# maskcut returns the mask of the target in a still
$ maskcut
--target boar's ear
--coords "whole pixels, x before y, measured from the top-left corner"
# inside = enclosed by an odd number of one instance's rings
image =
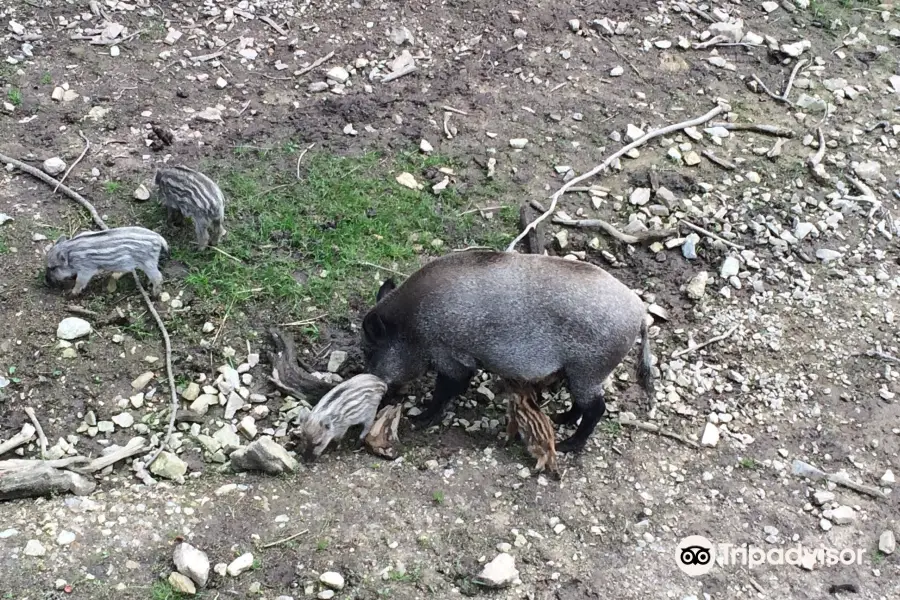
[[[368,338],[373,341],[377,341],[384,338],[387,333],[387,327],[385,323],[377,313],[373,309],[365,317],[363,321],[363,331]]]
[[[389,278],[382,284],[377,293],[376,298],[376,302],[380,302],[385,296],[396,288],[395,282],[393,278]]]

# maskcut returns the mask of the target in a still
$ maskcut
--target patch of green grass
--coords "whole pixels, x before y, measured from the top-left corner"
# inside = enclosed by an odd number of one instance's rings
[[[330,542],[326,537],[317,541],[316,546],[316,552],[322,552],[328,549]]]
[[[262,563],[260,559],[255,557],[251,566],[251,570],[258,570],[262,567]]]
[[[745,457],[740,460],[739,465],[742,469],[755,470],[761,468],[761,465],[754,459],[749,457]]]
[[[52,77],[50,73],[49,72],[45,72],[42,76],[40,82],[43,85],[48,85],[52,84]]]
[[[870,554],[870,562],[876,567],[882,564],[885,560],[887,556],[882,552],[878,549],[873,549]]]
[[[151,600],[182,600],[187,597],[177,591],[166,580],[160,580],[155,582],[151,588]]]
[[[111,195],[117,193],[121,189],[122,185],[121,183],[113,180],[109,180],[111,181],[107,181],[103,184],[106,192]]]
[[[7,93],[7,97],[10,103],[16,106],[20,106],[22,102],[22,95],[21,91],[17,88],[11,88]]]
[[[0,254],[5,254],[9,252],[9,247],[2,236],[0,236]]]
[[[488,222],[475,213],[461,214],[475,204],[496,203],[497,188],[488,186],[462,196],[450,188],[440,195],[432,194],[426,173],[451,164],[448,159],[411,153],[388,158],[374,152],[357,158],[308,153],[303,159],[304,176],[298,181],[294,171],[296,145],[289,144],[276,148],[234,148],[238,164],[226,172],[199,167],[217,180],[226,197],[226,235],[216,250],[196,251],[192,226],[188,223],[179,231],[165,224],[164,211],[153,203],[146,204],[153,213],[140,219],[169,239],[172,257],[188,267],[187,281],[199,298],[235,308],[250,302],[274,304],[285,314],[315,316],[326,312],[333,321],[348,317],[351,307],[371,303],[379,282],[396,272],[413,273],[423,255],[442,255],[457,247],[484,246],[502,249],[514,236],[518,215],[517,207],[504,208]],[[397,184],[396,176],[406,170],[427,187],[419,192]],[[316,336],[318,331],[312,327],[308,333]],[[282,161],[286,167],[272,166]]]
[[[388,574],[389,579],[396,582],[400,582],[413,583],[419,581],[421,574],[421,569],[417,567],[411,570],[406,570],[400,571],[392,569]]]
[[[437,504],[443,504],[445,499],[444,491],[438,490],[433,492],[432,497],[433,501]]]
[[[612,437],[618,437],[621,433],[622,429],[622,425],[618,421],[612,420],[603,420],[601,426],[602,430],[608,435]]]

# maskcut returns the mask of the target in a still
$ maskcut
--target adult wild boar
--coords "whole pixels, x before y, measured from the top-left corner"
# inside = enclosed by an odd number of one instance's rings
[[[398,286],[389,278],[378,290],[376,304],[363,319],[362,348],[368,371],[385,381],[393,389],[424,374],[430,367],[438,373],[432,400],[416,421],[421,427],[438,423],[450,401],[465,391],[478,368],[515,382],[542,382],[564,376],[573,399],[572,409],[554,419],[559,424],[572,424],[582,418],[576,432],[556,448],[561,452],[581,451],[606,409],[602,383],[630,350],[639,334],[643,337],[637,376],[652,402],[651,355],[643,302],[635,293],[604,270],[589,264],[541,255],[476,250],[447,254],[425,265]]]

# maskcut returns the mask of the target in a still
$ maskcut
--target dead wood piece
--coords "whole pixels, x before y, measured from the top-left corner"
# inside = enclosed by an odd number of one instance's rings
[[[715,164],[727,170],[736,170],[736,165],[728,161],[717,156],[711,152],[707,150],[703,150],[701,153],[702,155]]]
[[[705,235],[722,243],[727,246],[731,247],[738,250],[743,250],[744,247],[729,241],[713,233],[686,220],[683,219],[678,222],[697,232]]]
[[[615,152],[600,164],[584,174],[573,178],[563,185],[553,194],[549,208],[536,219],[507,246],[506,251],[509,252],[513,251],[520,241],[527,235],[529,230],[534,228],[553,213],[556,209],[559,199],[567,190],[607,169],[613,162],[633,149],[643,145],[658,137],[704,124],[720,114],[730,110],[730,106],[723,102],[702,116],[686,121],[666,126],[649,132]]]
[[[88,458],[83,456],[78,455],[59,459],[38,461],[33,459],[11,459],[0,461],[0,472],[5,472],[24,469],[30,469],[36,464],[42,464],[53,468],[64,469],[74,464],[90,462]]]
[[[543,232],[541,227],[529,230],[526,239],[526,245],[530,254],[543,254],[544,246],[542,242],[543,238]],[[528,224],[537,216],[533,214],[533,209],[527,205],[520,206],[520,229],[524,231],[528,228]]]
[[[414,65],[410,65],[402,69],[390,73],[381,78],[381,83],[387,83],[404,76],[413,73],[419,69]]]
[[[735,325],[724,334],[711,338],[705,342],[688,348],[675,351],[671,354],[671,358],[677,358],[684,355],[692,353],[707,346],[724,340],[731,336],[737,329],[739,325]]]
[[[34,410],[30,407],[25,407],[24,411],[31,421],[35,428],[38,436],[40,445],[41,459],[46,459],[47,443],[47,439]]]
[[[288,32],[278,25],[274,20],[267,16],[262,15],[258,17],[261,20],[281,35],[284,36],[288,35]]]
[[[8,471],[0,471],[0,500],[7,500],[38,497],[70,492],[80,496],[88,495],[93,492],[96,487],[96,483],[81,475],[69,471],[56,469],[45,464],[41,461],[34,461],[34,465],[27,468],[19,468]]]
[[[128,458],[137,454],[144,450],[146,446],[146,442],[145,438],[138,436],[130,440],[126,445],[104,456],[99,457],[82,467],[73,470],[83,474],[93,473],[114,464],[119,461]]]
[[[399,444],[398,431],[400,418],[402,414],[402,404],[398,403],[384,407],[378,414],[372,427],[364,441],[368,449],[375,455],[392,460],[399,456]]]
[[[671,237],[677,233],[674,229],[654,230],[650,230],[636,235],[626,234],[621,232],[608,222],[598,219],[589,219],[575,220],[562,218],[557,216],[552,219],[553,223],[566,226],[590,229],[599,229],[604,231],[616,239],[627,244],[633,244],[653,242]]]
[[[334,56],[333,50],[326,55],[312,62],[311,64],[296,72],[294,75],[298,77],[303,75],[316,68]]]
[[[717,122],[710,125],[711,128],[720,127],[732,131],[751,131],[777,137],[783,137],[792,138],[796,135],[792,130],[782,127],[774,125],[746,123]]]
[[[34,436],[36,432],[36,428],[30,423],[24,423],[20,432],[5,442],[0,443],[0,456],[30,441]]]
[[[698,443],[657,425],[656,424],[632,420],[624,420],[620,418],[618,423],[648,432],[655,433],[662,436],[670,438],[696,449],[701,449]]]
[[[299,367],[297,357],[295,344],[292,334],[273,328],[269,332],[275,346],[275,353],[269,352],[269,358],[273,371],[269,380],[281,391],[299,399],[303,398],[311,403],[315,403],[323,396],[333,389],[334,385],[314,377]]]

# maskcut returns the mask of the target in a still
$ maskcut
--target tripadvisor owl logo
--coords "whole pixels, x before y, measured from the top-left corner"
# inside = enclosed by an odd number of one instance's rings
[[[693,535],[682,539],[676,548],[676,562],[680,570],[689,576],[696,577],[707,574],[712,568],[715,562],[715,548],[712,542],[702,536]]]

